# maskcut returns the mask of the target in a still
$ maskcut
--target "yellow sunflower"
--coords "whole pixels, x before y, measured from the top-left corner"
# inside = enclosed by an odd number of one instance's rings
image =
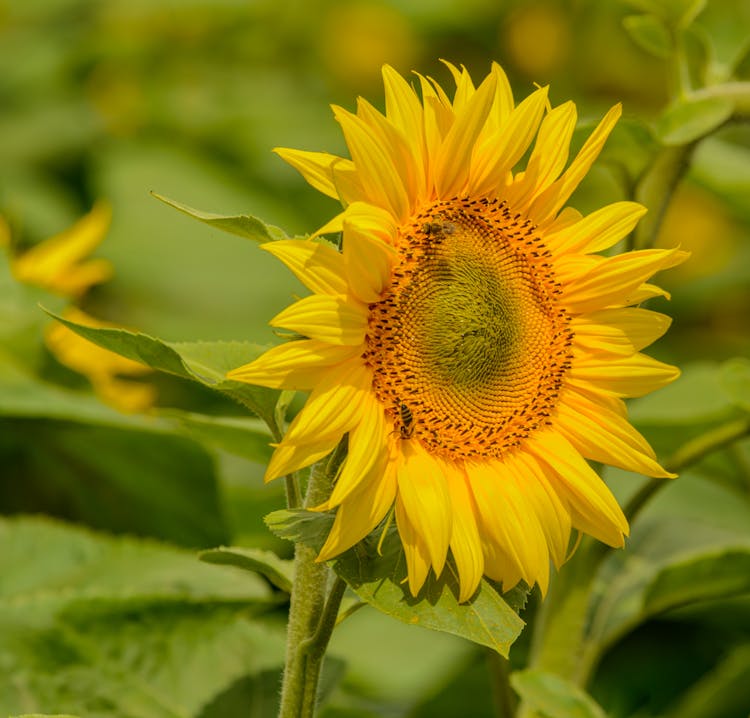
[[[546,86],[515,105],[505,73],[497,64],[477,88],[466,71],[449,65],[457,86],[452,101],[436,81],[417,75],[422,97],[391,67],[384,67],[386,114],[360,98],[356,114],[334,106],[352,159],[317,152],[277,150],[315,188],[340,201],[345,209],[319,232],[344,232],[341,253],[325,243],[290,239],[264,244],[314,293],[279,313],[270,324],[306,336],[274,348],[228,376],[259,385],[312,391],[271,458],[267,481],[309,465],[328,454],[347,433],[349,450],[329,499],[319,510],[336,510],[335,522],[318,558],[327,561],[363,539],[392,509],[406,556],[409,588],[416,596],[431,569],[440,576],[450,552],[459,577],[461,602],[472,596],[483,574],[510,588],[521,580],[547,590],[550,560],[557,568],[565,561],[572,527],[613,546],[622,546],[629,526],[614,497],[586,459],[657,477],[668,477],[646,440],[628,423],[623,398],[643,395],[677,378],[678,370],[639,353],[668,329],[669,317],[634,306],[664,291],[646,282],[656,272],[685,259],[679,250],[644,250],[613,256],[600,255],[630,232],[646,210],[634,202],[617,202],[585,216],[564,204],[594,162],[622,109],[613,106],[568,165],[569,146],[577,117],[573,102],[549,108]],[[515,167],[536,137],[524,170]]]

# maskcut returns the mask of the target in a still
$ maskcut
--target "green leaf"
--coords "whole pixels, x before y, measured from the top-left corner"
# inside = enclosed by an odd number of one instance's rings
[[[632,15],[623,18],[623,26],[636,44],[647,52],[657,57],[664,59],[668,58],[674,51],[674,43],[668,27],[664,23],[661,19],[653,15]]]
[[[152,196],[170,206],[189,216],[216,228],[233,234],[260,242],[267,242],[286,238],[286,234],[280,228],[266,224],[259,219],[251,215],[244,215],[226,216],[197,210],[171,199],[165,197],[154,192],[150,192]]]
[[[720,374],[720,383],[726,393],[736,405],[747,411],[750,411],[750,359],[738,357],[726,361],[721,365]]]
[[[686,145],[710,134],[716,130],[730,118],[734,110],[734,103],[731,99],[724,97],[707,97],[695,100],[688,98],[667,109],[658,120],[655,128],[657,136],[664,145],[671,146],[677,146]]]
[[[291,593],[293,578],[293,561],[282,559],[272,552],[258,549],[239,547],[220,547],[201,552],[198,557],[206,563],[235,566],[245,570],[263,575],[275,586],[285,592]]]
[[[227,394],[244,405],[259,416],[275,433],[275,408],[279,395],[279,391],[225,379],[226,372],[250,361],[261,354],[266,348],[255,344],[240,342],[211,342],[167,343],[144,334],[113,328],[97,328],[78,324],[48,312],[53,317],[81,336],[104,348],[153,368],[198,382],[209,388]]]
[[[634,524],[628,550],[611,554],[603,565],[597,580],[599,589],[591,598],[587,651],[600,655],[618,639],[653,616],[688,605],[747,592],[750,586],[750,503],[735,491],[690,474],[683,474],[652,500]]]
[[[431,573],[417,598],[412,596],[406,583],[406,569],[402,546],[395,530],[391,527],[381,547],[382,555],[378,552],[379,528],[370,536],[337,558],[332,567],[360,598],[384,613],[403,622],[453,634],[490,648],[505,656],[525,625],[518,615],[484,578],[477,592],[468,602],[458,603],[458,583],[454,568],[447,565],[439,580]],[[266,516],[266,524],[278,536],[294,541],[300,541],[319,550],[325,540],[333,521],[333,515],[328,513],[280,510]]]
[[[528,707],[545,718],[606,718],[605,712],[591,697],[580,688],[556,675],[536,669],[513,672],[510,677],[511,685]]]
[[[3,636],[3,670],[0,674],[0,714],[12,714],[44,710],[49,707],[71,714],[117,718],[173,718],[198,715],[202,707],[240,678],[282,665],[284,647],[283,632],[253,616],[267,610],[277,601],[262,580],[234,568],[201,564],[192,553],[153,542],[108,537],[43,519],[1,519],[0,524],[0,573],[0,631]]]

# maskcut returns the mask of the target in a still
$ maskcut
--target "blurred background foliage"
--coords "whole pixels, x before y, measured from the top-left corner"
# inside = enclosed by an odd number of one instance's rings
[[[549,82],[553,104],[573,98],[580,111],[578,142],[609,106],[622,100],[625,117],[572,203],[584,212],[632,194],[635,182],[668,136],[663,113],[677,95],[668,36],[647,11],[655,2],[578,0],[0,0],[0,217],[12,257],[73,226],[101,200],[112,207],[95,256],[112,263],[114,275],[76,301],[89,315],[172,341],[225,340],[274,343],[266,321],[303,290],[282,266],[251,243],[193,221],[150,197],[149,190],[222,214],[251,213],[293,235],[318,229],[336,209],[332,201],[317,193],[270,151],[276,146],[345,153],[329,102],[352,108],[359,93],[382,107],[381,65],[387,62],[405,75],[413,69],[448,82],[440,57],[464,65],[479,78],[495,59],[506,69],[518,98]],[[70,712],[105,717],[274,715],[282,653],[285,595],[279,588],[228,567],[193,566],[186,550],[230,544],[268,548],[288,558],[292,546],[268,534],[261,517],[284,503],[281,487],[261,485],[266,439],[238,404],[195,383],[161,374],[126,376],[121,381],[149,382],[158,408],[148,415],[120,413],[95,399],[96,382],[43,344],[50,321],[36,304],[61,311],[68,301],[54,292],[15,281],[6,266],[0,273],[0,513],[0,712]],[[746,439],[694,466],[643,513],[634,529],[632,548],[608,564],[596,606],[603,643],[589,690],[612,716],[748,717],[750,706],[750,571],[750,445]],[[633,418],[664,458],[693,436],[750,411],[750,127],[731,122],[696,147],[688,174],[671,199],[657,243],[691,250],[694,259],[660,278],[673,300],[655,300],[652,307],[674,316],[673,328],[651,353],[686,370],[674,386],[633,405]],[[398,624],[368,609],[351,616],[335,633],[325,682],[329,700],[324,716],[490,716],[493,702],[490,675],[482,652],[460,639]],[[701,85],[750,75],[750,1],[709,0],[684,36]],[[655,576],[684,586],[721,584],[725,589],[649,604]],[[607,475],[619,497],[631,496],[643,479],[612,471]],[[521,666],[530,640],[525,633],[510,658]],[[226,427],[258,434],[250,449]],[[219,429],[194,418],[203,414],[226,417]],[[691,3],[662,0],[665,12]]]

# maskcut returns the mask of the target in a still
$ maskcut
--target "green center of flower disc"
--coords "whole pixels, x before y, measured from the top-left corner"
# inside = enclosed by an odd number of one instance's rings
[[[465,458],[490,455],[499,456],[546,421],[554,406],[563,376],[568,367],[571,336],[566,313],[554,302],[557,289],[542,242],[531,226],[512,216],[503,204],[455,200],[435,204],[401,229],[401,260],[394,270],[391,286],[383,300],[371,306],[366,359],[374,369],[373,387],[402,436],[419,441],[446,458]]]

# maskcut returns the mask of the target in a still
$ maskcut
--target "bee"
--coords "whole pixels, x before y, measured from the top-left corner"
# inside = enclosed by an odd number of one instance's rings
[[[399,407],[399,411],[402,424],[399,429],[400,437],[405,440],[407,440],[411,438],[414,432],[415,424],[413,416],[411,411],[405,403],[401,403]]]
[[[443,235],[450,235],[456,232],[456,226],[452,222],[442,221],[442,215],[438,215],[433,217],[433,221],[424,223],[421,228],[423,234],[429,237],[431,236],[437,238]]]

